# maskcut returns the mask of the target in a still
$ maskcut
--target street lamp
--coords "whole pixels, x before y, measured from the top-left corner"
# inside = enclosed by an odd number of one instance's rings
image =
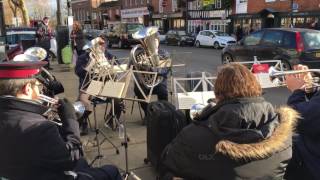
[[[290,22],[292,28],[293,26],[293,0],[291,0],[291,11],[290,15],[291,23]]]
[[[0,37],[4,37],[5,35],[5,22],[4,13],[3,4],[3,0],[0,0]]]

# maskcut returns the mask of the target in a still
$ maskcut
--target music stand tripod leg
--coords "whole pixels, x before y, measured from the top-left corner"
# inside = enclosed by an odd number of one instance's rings
[[[94,158],[90,164],[91,167],[95,162],[97,159],[98,161],[98,166],[100,166],[100,159],[104,157],[102,156],[101,152],[99,138],[98,136],[100,131],[99,130],[97,125],[96,110],[96,104],[94,101],[93,106],[94,120],[95,136],[95,141],[96,139],[98,153],[96,157]]]
[[[124,140],[121,144],[125,149],[125,163],[126,161],[125,166],[126,164],[125,172],[123,176],[124,180],[127,180],[130,176],[136,180],[140,180],[142,179],[138,177],[134,172],[130,171],[129,170],[128,161],[129,163],[128,154],[128,142],[129,138],[127,132],[126,123],[125,121],[119,123],[122,123],[124,132]]]

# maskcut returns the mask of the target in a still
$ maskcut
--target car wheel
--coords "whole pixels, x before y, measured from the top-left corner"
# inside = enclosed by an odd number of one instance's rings
[[[123,44],[121,40],[119,40],[118,45],[119,48],[123,48]]]
[[[214,46],[213,44],[214,49],[219,49],[220,47],[219,43],[218,42],[214,42]]]
[[[286,71],[291,70],[291,65],[285,60],[281,60],[282,66],[283,71]]]
[[[233,59],[231,55],[227,53],[223,55],[222,60],[222,64],[228,64],[234,61],[233,60]]]
[[[201,46],[199,41],[196,41],[195,46],[198,48]]]

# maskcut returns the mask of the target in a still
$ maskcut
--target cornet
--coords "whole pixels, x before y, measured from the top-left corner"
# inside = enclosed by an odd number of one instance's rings
[[[56,107],[54,106],[58,105],[58,100],[41,94],[38,97],[39,102],[42,103],[47,103],[49,110],[44,114],[49,117],[48,118],[48,119],[59,125],[63,125],[59,122],[56,122],[58,121],[56,120],[61,121],[57,113]],[[77,117],[79,118],[83,115],[85,111],[85,107],[83,103],[79,101],[77,101],[73,103],[73,106],[75,110]]]
[[[278,80],[280,85],[285,85],[284,81],[284,77],[287,75],[299,74],[304,73],[313,73],[320,74],[320,69],[315,69],[299,70],[281,71],[276,70],[274,67],[270,67],[269,70],[269,76],[271,79],[271,81],[274,81],[276,79]],[[310,83],[307,79],[305,80],[307,85],[308,82],[310,86],[317,87],[319,86],[319,78],[317,77],[313,77]]]

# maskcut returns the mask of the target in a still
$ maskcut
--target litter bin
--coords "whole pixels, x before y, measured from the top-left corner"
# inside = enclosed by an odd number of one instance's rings
[[[62,50],[65,46],[69,44],[69,31],[67,26],[57,26],[56,41],[57,39],[57,56],[59,64],[63,64],[62,55]]]

